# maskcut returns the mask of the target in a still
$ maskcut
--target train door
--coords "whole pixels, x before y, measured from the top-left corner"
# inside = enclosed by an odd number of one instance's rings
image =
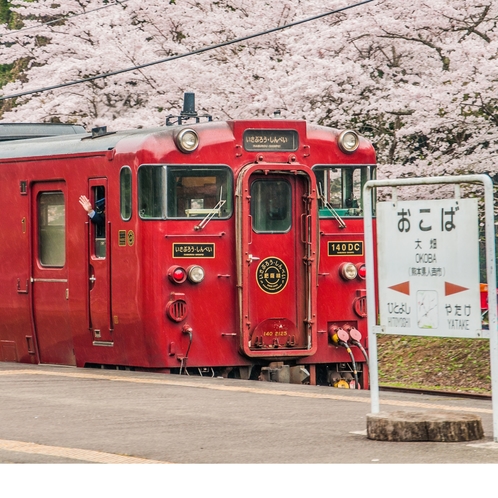
[[[89,179],[89,199],[97,213],[98,222],[89,221],[87,250],[88,254],[88,313],[89,327],[93,335],[94,345],[112,346],[113,342],[112,334],[111,307],[110,246],[109,240],[110,234],[110,224],[107,218],[105,209],[107,190],[107,179],[103,178]]]
[[[32,241],[33,245],[32,250],[32,287],[33,291],[32,300],[34,325],[41,363],[76,365],[75,360],[72,335],[69,324],[69,298],[68,271],[66,253],[66,205],[67,199],[65,182],[38,183],[31,189],[32,197],[33,234]]]
[[[246,167],[239,177],[237,189],[238,193],[237,200],[239,291],[240,330],[242,350],[250,357],[282,357],[312,355],[316,350],[316,239],[317,223],[314,190],[314,180],[305,170],[296,166],[291,169],[287,166],[260,165]]]

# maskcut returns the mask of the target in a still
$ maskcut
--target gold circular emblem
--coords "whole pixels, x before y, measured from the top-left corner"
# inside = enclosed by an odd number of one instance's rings
[[[281,292],[286,286],[288,279],[288,271],[284,262],[280,259],[276,257],[268,257],[261,261],[258,266],[256,272],[257,283],[264,292],[271,294],[275,294]]]
[[[131,230],[129,230],[127,234],[128,244],[129,246],[133,246],[134,244],[134,232]]]

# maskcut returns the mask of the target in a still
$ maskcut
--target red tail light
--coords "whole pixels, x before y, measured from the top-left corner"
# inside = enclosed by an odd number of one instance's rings
[[[361,263],[357,265],[357,274],[359,278],[364,279],[366,278],[366,267],[364,263]]]
[[[179,266],[174,266],[170,267],[168,271],[168,278],[174,283],[179,284],[185,282],[186,278],[187,278],[187,274],[186,270]]]

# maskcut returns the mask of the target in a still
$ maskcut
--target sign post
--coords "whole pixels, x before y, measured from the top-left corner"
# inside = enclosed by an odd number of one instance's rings
[[[402,179],[396,180],[371,180],[364,186],[366,266],[370,269],[374,269],[374,249],[372,215],[372,189],[379,187],[393,187],[392,201],[377,203],[377,258],[378,289],[376,289],[375,271],[367,271],[367,298],[370,363],[370,380],[372,413],[379,413],[379,395],[376,333],[406,335],[478,338],[486,337],[490,339],[494,441],[498,443],[498,347],[494,221],[493,202],[493,184],[488,175],[470,175],[464,176]],[[482,183],[485,189],[486,263],[488,287],[489,330],[482,330],[480,303],[477,200],[473,199],[461,199],[459,195],[461,183]],[[455,184],[456,196],[451,199],[404,201],[396,201],[396,186]],[[379,322],[376,321],[377,295],[378,299]]]

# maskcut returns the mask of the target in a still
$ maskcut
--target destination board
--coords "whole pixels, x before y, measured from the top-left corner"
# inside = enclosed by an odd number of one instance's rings
[[[215,258],[215,243],[173,243],[173,258],[191,258],[195,257],[206,258]]]
[[[282,130],[256,129],[249,129],[244,132],[243,139],[243,145],[245,150],[250,151],[296,151],[298,148],[298,135],[297,131],[288,129]]]

